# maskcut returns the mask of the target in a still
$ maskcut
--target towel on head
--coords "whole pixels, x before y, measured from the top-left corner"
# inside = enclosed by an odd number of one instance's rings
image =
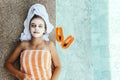
[[[31,40],[31,34],[29,29],[29,25],[30,21],[34,15],[36,15],[41,16],[44,20],[46,24],[47,29],[45,34],[43,36],[43,40],[48,41],[49,41],[49,37],[48,39],[49,35],[49,34],[53,29],[54,27],[53,26],[50,22],[49,19],[48,14],[45,7],[41,4],[36,4],[32,5],[28,12],[28,14],[24,22],[24,30],[21,34],[20,40],[22,41],[27,40]]]

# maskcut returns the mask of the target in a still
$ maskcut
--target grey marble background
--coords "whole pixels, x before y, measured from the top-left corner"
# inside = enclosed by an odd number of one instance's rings
[[[0,80],[17,80],[16,78],[6,71],[4,67],[4,63],[5,61],[8,57],[13,51],[17,45],[20,41],[19,40],[20,35],[23,30],[23,23],[26,17],[28,10],[32,4],[36,3],[40,3],[44,5],[47,9],[50,19],[51,23],[55,26],[55,0],[50,0],[52,1],[48,0],[0,0]],[[54,41],[55,42],[54,36],[55,32],[55,29],[54,29],[50,36],[50,39]],[[17,60],[15,65],[19,70],[19,57],[18,60]]]

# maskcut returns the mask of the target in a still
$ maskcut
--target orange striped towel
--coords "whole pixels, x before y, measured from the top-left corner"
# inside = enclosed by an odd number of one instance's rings
[[[32,75],[32,80],[50,80],[52,75],[51,66],[51,55],[49,51],[43,50],[24,50],[21,54],[20,60],[21,68],[20,67],[21,72],[28,73],[26,74]]]

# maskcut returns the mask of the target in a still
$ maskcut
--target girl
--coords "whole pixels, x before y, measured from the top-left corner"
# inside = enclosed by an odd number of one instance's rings
[[[52,24],[50,24],[49,20],[48,15],[44,6],[40,4],[34,4],[30,9],[28,13],[28,15],[25,21],[24,22],[24,31],[21,35],[21,42],[16,48],[14,51],[6,61],[5,65],[6,69],[20,80],[57,80],[58,75],[60,71],[60,63],[56,48],[53,42],[49,40],[48,35],[52,30],[53,28]],[[21,66],[20,67],[20,71],[16,69],[13,65],[14,64],[16,60],[20,55],[20,62]],[[52,61],[55,67],[54,72],[53,70],[53,74],[51,68]]]

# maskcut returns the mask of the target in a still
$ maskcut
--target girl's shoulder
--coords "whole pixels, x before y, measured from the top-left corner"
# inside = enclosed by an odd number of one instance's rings
[[[54,49],[52,48],[55,48],[55,43],[52,41],[46,41],[46,45],[47,47],[50,51]]]
[[[23,49],[27,49],[25,48],[28,47],[30,42],[28,41],[21,41],[20,45]]]
[[[48,46],[54,45],[54,42],[50,40],[51,41],[45,41],[45,44]]]

